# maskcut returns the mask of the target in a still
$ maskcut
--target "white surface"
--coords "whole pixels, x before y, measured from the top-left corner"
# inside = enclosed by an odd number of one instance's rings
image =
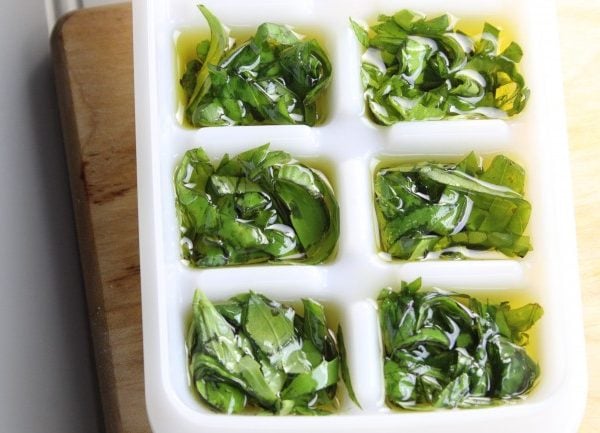
[[[5,433],[94,433],[99,431],[95,376],[93,372],[84,300],[61,135],[50,62],[47,20],[44,1],[0,0],[0,133],[0,432]]]
[[[149,415],[155,433],[211,431],[312,432],[417,431],[422,433],[445,432],[487,432],[574,433],[582,415],[586,385],[581,312],[579,297],[574,225],[571,201],[565,121],[563,112],[554,9],[544,0],[460,0],[448,7],[444,0],[320,1],[316,0],[204,2],[227,26],[257,25],[267,20],[299,26],[307,25],[321,29],[334,69],[327,123],[312,129],[304,126],[207,128],[196,130],[182,129],[175,119],[176,106],[173,34],[183,28],[207,26],[190,0],[134,0],[137,141],[149,144],[138,148],[138,178],[146,387]],[[382,287],[421,276],[426,284],[504,299],[519,295],[542,304],[545,310],[537,335],[542,376],[538,386],[526,401],[516,405],[466,411],[441,411],[433,413],[390,413],[383,403],[381,354],[372,351],[379,336],[372,302]],[[213,414],[195,400],[187,384],[184,328],[194,289],[200,287],[214,301],[251,288],[281,301],[310,296],[338,307],[347,341],[351,371],[363,412],[349,404],[337,415],[321,418],[299,417],[236,417]],[[334,165],[332,182],[340,205],[341,225],[339,251],[333,263],[317,266],[254,266],[191,271],[180,263],[172,178],[173,169],[187,149],[201,145],[214,158],[266,143],[300,158],[325,159]],[[448,11],[460,17],[474,17],[513,23],[514,37],[524,48],[523,72],[533,95],[525,112],[510,121],[454,121],[403,123],[388,129],[372,125],[362,117],[363,106],[359,75],[359,47],[348,25],[348,16],[369,20],[379,12],[389,13],[404,7],[430,12]],[[395,263],[383,262],[377,255],[372,194],[373,163],[381,157],[419,154],[428,159],[438,155],[456,159],[471,149],[485,155],[505,152],[524,164],[528,174],[527,194],[533,205],[530,232],[535,251],[522,260]]]

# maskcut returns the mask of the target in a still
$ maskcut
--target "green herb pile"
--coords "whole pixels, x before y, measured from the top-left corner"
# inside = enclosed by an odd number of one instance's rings
[[[484,304],[469,296],[437,291],[420,292],[420,279],[409,284],[403,283],[399,293],[385,288],[378,298],[380,321],[385,352],[384,371],[387,402],[391,405],[406,409],[419,410],[437,408],[475,407],[489,405],[518,398],[530,391],[539,375],[539,367],[522,347],[528,343],[527,331],[541,318],[544,310],[537,304],[529,304],[513,310],[508,303]]]
[[[387,125],[406,120],[433,120],[451,117],[474,118],[490,117],[501,118],[514,115],[522,111],[530,94],[517,67],[523,55],[521,48],[514,41],[499,54],[499,29],[486,22],[481,37],[474,39],[454,28],[454,18],[446,14],[430,19],[409,10],[402,10],[391,16],[381,15],[377,23],[368,30],[351,20],[352,26],[359,42],[368,49],[363,58],[361,76],[370,113],[377,123]]]
[[[265,262],[300,262],[310,264],[317,264],[327,259],[335,249],[339,233],[339,209],[331,188],[321,173],[295,161],[285,152],[268,150],[268,144],[242,153],[231,159],[227,154],[215,169],[203,149],[199,148],[187,151],[175,172],[176,207],[181,228],[182,258],[192,266],[200,267],[247,264]]]
[[[238,46],[230,46],[229,32],[205,6],[199,6],[211,29],[211,40],[204,40],[197,45],[197,58],[189,62],[181,81],[188,102],[185,111],[187,122],[196,127],[211,126],[266,124],[298,124],[315,125],[324,115],[317,110],[318,101],[331,81],[331,64],[325,52],[316,40],[306,40],[286,26],[269,23],[261,24],[252,38]]]
[[[336,394],[338,382],[342,377],[352,399],[356,402],[350,383],[345,357],[341,328],[338,328],[337,344],[332,332],[327,326],[325,311],[322,305],[310,299],[303,299],[304,315],[300,316],[293,308],[284,306],[261,295],[252,292],[234,297],[222,304],[213,305],[202,292],[196,291],[193,302],[193,318],[187,338],[187,346],[189,354],[189,369],[193,386],[204,401],[217,411],[232,414],[248,410],[269,412],[280,415],[292,414],[309,415],[328,414],[339,406]]]
[[[408,260],[424,259],[430,251],[440,251],[442,258],[463,258],[463,254],[456,247],[466,247],[472,250],[496,250],[510,257],[523,257],[532,249],[529,237],[523,235],[529,220],[532,205],[523,198],[525,178],[524,168],[503,155],[496,156],[485,171],[481,160],[472,152],[460,164],[441,164],[426,162],[383,169],[375,175],[375,203],[382,249],[393,257]]]

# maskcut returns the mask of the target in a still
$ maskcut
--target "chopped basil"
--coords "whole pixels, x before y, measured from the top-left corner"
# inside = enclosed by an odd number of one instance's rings
[[[321,173],[295,161],[285,151],[268,151],[268,144],[242,153],[231,159],[227,154],[215,169],[202,148],[187,151],[175,173],[176,204],[181,231],[182,258],[191,266],[200,267],[247,264],[267,262],[297,262],[316,264],[325,261],[334,251],[339,234],[339,208],[330,185]]]
[[[525,177],[525,170],[516,163],[503,155],[496,156],[485,171],[480,159],[473,152],[458,164],[441,164],[426,162],[383,169],[377,172],[375,180],[375,203],[382,249],[393,257],[408,260],[424,259],[430,252],[441,252],[441,258],[463,258],[462,253],[451,247],[465,247],[472,250],[496,250],[510,257],[523,257],[532,249],[529,237],[523,234],[527,226],[531,211],[531,205],[523,196]]]
[[[211,32],[210,41],[200,41],[196,49],[197,57],[189,62],[180,81],[187,99],[185,114],[188,122],[194,127],[213,126],[267,124],[304,124],[313,126],[323,118],[323,114],[317,110],[317,104],[331,80],[331,64],[326,53],[315,39],[307,39],[291,30],[288,26],[270,23],[261,24],[252,38],[238,45],[231,46],[229,32],[207,8],[201,5],[200,10],[208,22]]]
[[[529,304],[514,310],[507,301],[499,304],[483,303],[466,295],[440,291],[420,291],[421,283],[420,279],[408,284],[403,282],[399,291],[384,289],[378,297],[379,315],[385,355],[384,368],[386,396],[388,404],[404,409],[418,410],[440,408],[464,408],[491,405],[520,398],[531,390],[539,375],[539,367],[527,353],[523,346],[528,340],[527,331],[543,316],[543,308],[537,304]]]
[[[522,111],[530,94],[517,67],[523,54],[520,46],[513,42],[499,53],[499,29],[486,22],[480,37],[473,38],[455,28],[455,20],[448,14],[429,19],[422,15],[408,10],[402,10],[391,16],[380,15],[377,23],[367,29],[350,19],[351,25],[359,42],[367,50],[363,56],[361,74],[367,105],[374,121],[383,125],[391,125],[399,121],[432,120],[447,118],[502,118],[514,115]]]
[[[304,316],[300,316],[293,308],[282,305],[263,296],[252,292],[234,297],[222,304],[213,305],[201,291],[196,291],[193,302],[193,317],[187,339],[189,358],[189,369],[194,388],[202,399],[217,411],[231,414],[256,409],[281,415],[291,414],[318,415],[329,413],[338,408],[337,385],[340,379],[344,380],[348,389],[352,390],[345,364],[344,347],[338,348],[332,329],[328,329],[324,307],[312,299],[304,299]]]

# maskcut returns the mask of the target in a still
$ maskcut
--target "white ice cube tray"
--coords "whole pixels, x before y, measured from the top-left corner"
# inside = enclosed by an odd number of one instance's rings
[[[175,37],[184,29],[209,29],[193,0],[134,0],[135,78],[139,212],[146,400],[149,417],[154,433],[247,432],[461,432],[576,432],[585,401],[586,374],[569,166],[554,3],[542,0],[402,0],[293,0],[205,0],[205,4],[226,26],[246,34],[264,22],[283,23],[317,32],[333,64],[333,79],[329,90],[327,120],[319,126],[250,126],[190,129],[177,122]],[[201,288],[211,300],[218,301],[251,289],[280,301],[295,301],[308,296],[325,303],[342,325],[346,338],[352,380],[362,411],[345,398],[339,413],[324,417],[265,417],[215,414],[197,400],[188,383],[184,340],[194,289]],[[492,408],[411,413],[390,410],[384,403],[383,359],[375,300],[383,286],[398,287],[401,280],[409,281],[422,276],[425,287],[453,289],[485,299],[540,302],[546,312],[534,331],[536,351],[542,374],[537,386],[526,401]],[[226,153],[232,155],[268,142],[275,148],[326,170],[340,206],[341,229],[336,257],[323,265],[260,265],[191,270],[181,262],[172,173],[186,150],[202,146],[216,162]],[[510,34],[525,50],[521,68],[532,95],[524,112],[508,120],[461,120],[400,123],[388,128],[375,125],[366,117],[360,75],[361,49],[349,25],[349,17],[371,23],[379,13],[391,14],[405,7],[432,15],[448,12],[460,18],[510,25]],[[522,259],[405,262],[384,260],[379,252],[373,194],[374,171],[378,161],[458,160],[472,150],[487,158],[503,152],[523,165],[527,173],[526,196],[534,206],[528,230],[535,250]]]

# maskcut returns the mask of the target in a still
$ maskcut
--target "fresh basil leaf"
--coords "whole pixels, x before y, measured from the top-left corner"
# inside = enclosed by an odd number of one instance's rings
[[[247,386],[247,392],[253,397],[257,399],[259,403],[268,408],[272,407],[276,407],[277,397],[269,385],[262,371],[259,363],[250,356],[246,355],[239,362],[239,368],[240,374],[245,381]]]
[[[539,367],[520,344],[529,338],[525,334],[544,313],[538,304],[530,304],[513,310],[508,303],[495,304],[483,303],[466,295],[443,291],[420,291],[421,281],[417,280],[409,284],[403,282],[399,291],[383,289],[378,298],[379,316],[384,349],[384,375],[387,402],[392,406],[412,410],[423,410],[439,408],[475,407],[495,404],[524,396],[535,384],[539,375]]]
[[[416,23],[423,22],[423,15],[410,10],[401,10],[395,13],[393,17],[393,21],[399,26],[406,31],[412,31]],[[380,21],[384,22],[389,21],[389,17],[380,17]]]
[[[500,30],[491,24],[486,22],[484,25],[483,31],[480,39],[476,42],[475,47],[476,54],[495,55],[498,50]]]
[[[521,47],[515,42],[511,42],[511,43],[501,54],[501,56],[515,63],[519,63],[523,56],[523,52]]]
[[[208,52],[210,51],[210,45],[211,45],[209,40],[204,40],[199,43],[196,47],[196,54],[201,64],[205,63],[208,56]]]
[[[384,365],[384,376],[386,392],[386,396],[389,401],[402,406],[409,406],[414,403],[416,398],[415,394],[415,390],[417,383],[417,376],[401,368],[397,363],[390,359],[386,359]]]
[[[242,412],[245,407],[247,400],[246,395],[240,390],[226,383],[222,383],[209,381],[200,380],[195,382],[196,389],[200,395],[206,402],[217,410],[224,413],[230,414]]]
[[[339,407],[336,397],[338,381],[343,378],[354,400],[343,356],[341,356],[331,330],[327,328],[324,307],[314,300],[304,299],[304,317],[297,314],[293,308],[284,306],[261,295],[252,292],[236,296],[215,306],[198,290],[194,296],[192,311],[193,315],[186,341],[189,357],[189,374],[194,387],[201,399],[217,411],[225,413],[239,413],[249,409],[254,411],[258,409],[274,414],[284,415],[291,414],[320,415],[329,413]],[[340,334],[340,347],[344,352],[343,341]]]
[[[382,249],[398,259],[413,260],[424,258],[432,251],[439,251],[443,256],[451,247],[462,246],[475,250],[496,250],[508,256],[524,257],[531,249],[529,238],[524,235],[531,213],[531,205],[523,196],[525,181],[525,171],[521,166],[503,155],[496,156],[487,169],[483,170],[480,159],[472,152],[457,165],[449,164],[421,163],[410,166],[402,166],[380,170],[375,177],[375,203]],[[463,255],[453,255],[454,259],[462,259]]]
[[[262,297],[251,293],[245,310],[243,327],[248,336],[257,344],[261,351],[267,355],[272,364],[288,373],[302,373],[310,370],[310,364],[303,351],[299,340],[296,336],[293,321],[294,310],[274,304],[268,305]]]
[[[525,172],[523,168],[510,159],[503,155],[497,155],[492,161],[488,167],[479,178],[480,179],[493,184],[507,187],[520,194],[523,194],[525,183]]]
[[[197,76],[200,71],[202,67],[202,63],[198,60],[194,59],[189,62],[186,67],[186,70],[180,81],[180,83],[184,91],[186,98],[190,98],[193,94],[196,86]]]
[[[288,400],[292,400],[307,394],[311,394],[336,384],[340,375],[339,370],[339,358],[329,361],[324,361],[311,371],[297,375],[289,385],[284,390],[282,394],[282,398]]]
[[[183,260],[193,267],[216,266],[272,262],[301,262],[316,264],[325,261],[334,251],[339,235],[339,209],[330,186],[321,173],[295,161],[285,152],[268,150],[268,144],[245,152],[233,158],[226,155],[215,170],[202,149],[194,149],[186,152],[181,163],[176,169],[174,178],[177,210],[182,236],[181,243]]]
[[[434,407],[445,408],[450,408],[457,407],[468,397],[470,392],[469,387],[469,377],[467,374],[463,373],[450,382],[445,387],[440,393],[434,404]]]
[[[506,399],[520,396],[529,391],[533,386],[539,375],[539,366],[530,358],[522,347],[500,336],[491,339],[488,345],[488,350],[492,373],[492,377],[495,387],[493,394],[494,397]]]
[[[359,24],[350,18],[350,22],[353,30],[358,41],[365,49],[369,48],[369,42],[368,31],[366,30]]]
[[[343,334],[342,327],[338,325],[337,336],[336,334],[337,342],[339,347],[340,365],[340,373],[346,387],[349,396],[353,403],[357,406],[362,409],[362,408],[356,396],[355,392],[353,388],[347,360],[347,354]]]
[[[324,309],[324,307],[320,304],[311,299],[303,299],[304,313],[304,330],[303,337],[311,342],[318,351],[322,353],[325,348],[325,340],[327,337],[327,327]]]
[[[186,114],[192,115],[195,110],[201,103],[203,97],[208,91],[210,87],[209,70],[210,65],[217,65],[220,61],[224,54],[229,42],[229,32],[211,12],[203,5],[199,5],[198,8],[204,16],[210,28],[211,36],[209,48],[201,68],[198,72],[195,86],[186,108]]]
[[[232,351],[235,351],[233,328],[218,312],[213,305],[202,292],[196,290],[193,301],[193,310],[195,327],[195,331],[198,339],[196,343],[205,347],[211,342],[224,342],[229,345]]]
[[[539,304],[531,303],[516,309],[511,309],[507,306],[502,305],[502,312],[507,325],[510,331],[510,338],[518,344],[523,346],[528,343],[528,335],[525,333],[543,316],[543,309]]]
[[[190,62],[181,80],[187,99],[186,119],[193,127],[263,124],[304,124],[312,126],[321,121],[325,115],[316,108],[331,80],[331,64],[326,53],[316,40],[305,40],[287,26],[271,23],[261,24],[252,38],[238,45],[230,46],[229,32],[205,6],[199,6],[211,29],[211,41],[202,41],[197,48],[197,58]]]
[[[381,15],[376,23],[368,29],[362,28],[351,19],[350,23],[358,40],[369,53],[363,59],[361,75],[366,103],[372,119],[377,123],[388,126],[401,121],[424,120],[435,120],[453,117],[468,118],[502,118],[517,114],[523,110],[530,94],[517,67],[523,54],[519,45],[513,42],[502,53],[498,53],[499,29],[486,22],[481,37],[475,40],[454,27],[456,19],[447,14],[428,19],[424,16],[409,10],[400,10],[392,16]],[[386,68],[375,67],[372,63],[372,57],[380,57]]]
[[[265,43],[274,45],[278,44],[287,45],[292,45],[300,41],[296,33],[293,32],[289,27],[277,24],[269,23],[263,23],[257,29],[253,43],[260,46]]]

